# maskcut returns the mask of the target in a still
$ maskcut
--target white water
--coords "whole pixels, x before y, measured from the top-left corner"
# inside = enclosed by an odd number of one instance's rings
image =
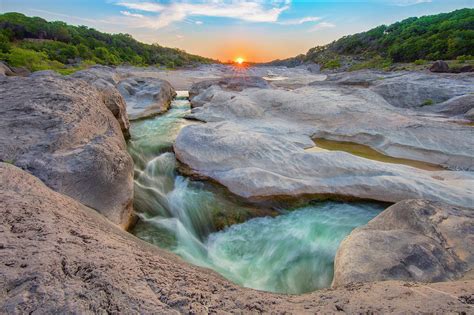
[[[281,215],[274,217],[255,218],[241,224],[234,224],[216,233],[215,221],[221,225],[240,221],[254,210],[230,199],[224,195],[209,189],[209,185],[201,182],[193,182],[177,174],[175,156],[169,151],[180,128],[189,123],[182,118],[189,110],[189,102],[179,99],[173,102],[171,110],[164,115],[132,124],[132,140],[129,145],[129,150],[135,161],[135,204],[140,220],[133,232],[140,238],[176,253],[191,263],[213,269],[232,281],[243,286],[267,291],[297,294],[329,286],[333,276],[333,260],[340,242],[354,228],[367,222],[382,210],[382,205],[359,203],[338,203],[334,202],[312,203],[304,207],[290,210],[280,209]]]

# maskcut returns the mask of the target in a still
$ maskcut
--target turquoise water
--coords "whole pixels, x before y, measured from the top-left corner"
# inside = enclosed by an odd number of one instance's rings
[[[135,204],[140,220],[132,232],[138,237],[178,254],[191,263],[213,269],[232,281],[243,286],[273,292],[299,294],[330,286],[332,280],[334,256],[341,241],[356,227],[366,223],[383,209],[383,205],[364,203],[346,203],[328,202],[312,203],[304,207],[293,209],[279,209],[280,216],[255,218],[240,224],[234,224],[216,233],[216,218],[237,218],[254,210],[210,189],[206,183],[191,181],[176,172],[177,163],[171,149],[177,134],[182,127],[190,123],[182,118],[189,110],[189,104],[184,98],[174,101],[168,113],[151,119],[132,123],[132,139],[129,144],[129,150],[135,161]]]

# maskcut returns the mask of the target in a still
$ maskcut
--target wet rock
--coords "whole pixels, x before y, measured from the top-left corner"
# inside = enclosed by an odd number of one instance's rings
[[[331,290],[322,290],[300,296],[274,294],[243,288],[229,282],[208,269],[196,267],[183,262],[179,257],[146,243],[119,229],[96,212],[72,199],[51,190],[33,176],[11,165],[0,162],[0,239],[4,245],[0,250],[0,283],[4,289],[0,303],[0,313],[138,313],[145,314],[168,313],[246,313],[251,312],[278,313],[291,312],[300,314],[333,313],[337,306],[349,313],[371,312],[375,309],[382,313],[414,313],[422,309],[429,313],[470,312],[465,289],[474,285],[473,280],[419,285],[411,282],[409,287],[402,282],[391,281],[369,284],[353,285]]]
[[[56,71],[50,70],[43,70],[41,71],[36,71],[31,74],[30,77],[61,77],[61,74],[57,73]]]
[[[450,71],[449,66],[445,61],[439,60],[435,62],[434,62],[429,69],[431,72],[442,73],[446,73]]]
[[[446,204],[421,200],[407,200],[390,207],[371,221],[365,226],[356,229],[342,242],[336,256],[335,265],[334,288],[356,282],[368,282],[390,280],[433,282],[453,280],[461,277],[474,266],[474,214],[471,209],[450,206]]]
[[[126,145],[119,124],[105,104],[101,93],[95,88],[81,80],[52,76],[35,76],[26,78],[18,77],[9,77],[0,79],[0,119],[2,127],[0,131],[0,160],[8,161],[37,176],[53,189],[69,196],[99,211],[113,222],[125,227],[129,223],[132,210],[133,184],[133,168],[132,161],[126,150]]]
[[[176,96],[176,92],[169,82],[160,79],[143,77],[139,78],[134,77],[123,80],[118,83],[117,88],[126,101],[128,115],[131,120],[140,119],[154,116],[162,113],[168,110],[172,99]]]

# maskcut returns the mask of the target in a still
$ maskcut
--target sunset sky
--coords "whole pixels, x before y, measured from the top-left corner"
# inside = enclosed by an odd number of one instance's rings
[[[333,1],[309,0],[235,1],[217,0],[187,1],[151,0],[145,1],[123,0],[101,0],[93,1],[63,0],[59,1],[45,0],[0,0],[0,12],[18,11],[30,16],[39,16],[49,20],[61,20],[74,25],[85,25],[110,33],[129,33],[139,40],[148,43],[156,42],[164,46],[180,48],[192,53],[225,61],[242,57],[247,60],[260,62],[290,57],[305,52],[310,48],[319,45],[326,44],[343,36],[367,30],[381,24],[389,24],[408,17],[446,12],[465,7],[474,7],[474,0],[373,0],[359,1],[355,0]]]

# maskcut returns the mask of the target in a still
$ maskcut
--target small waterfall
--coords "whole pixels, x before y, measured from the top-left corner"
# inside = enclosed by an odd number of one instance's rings
[[[185,120],[184,116],[190,109],[189,102],[183,97],[178,97],[166,114],[146,120],[132,123],[132,139],[129,144],[129,151],[135,162],[135,208],[140,219],[133,232],[138,237],[176,253],[191,263],[213,269],[232,281],[243,286],[274,292],[297,294],[329,286],[333,276],[333,260],[340,242],[356,227],[367,222],[381,211],[383,207],[377,204],[323,202],[296,209],[281,209],[282,216],[256,218],[240,224],[234,224],[256,209],[247,208],[207,188],[206,183],[190,181],[176,172],[177,162],[171,148],[180,129],[191,122]],[[227,226],[224,230],[216,231],[215,221],[220,227]]]

